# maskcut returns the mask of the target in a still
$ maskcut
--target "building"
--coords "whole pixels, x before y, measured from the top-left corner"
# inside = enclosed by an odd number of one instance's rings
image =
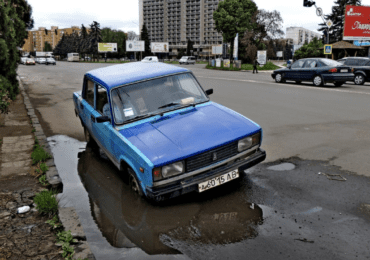
[[[286,30],[286,38],[288,39],[292,39],[292,45],[302,45],[306,43],[309,43],[315,37],[319,39],[320,39],[322,35],[319,33],[317,33],[301,27],[288,27]]]
[[[218,3],[223,0],[139,0],[139,23],[141,31],[144,22],[148,30],[149,38],[151,42],[169,42],[169,57],[174,58],[178,53],[181,48],[186,49],[188,38],[195,44],[193,46],[195,50],[193,56],[208,57],[211,53],[211,46],[214,45],[222,44],[222,34],[215,31],[215,24],[213,18],[213,12],[217,9]]]
[[[53,50],[64,34],[72,34],[74,31],[80,34],[81,30],[78,26],[73,26],[70,28],[59,29],[57,26],[51,26],[50,30],[45,27],[39,27],[38,30],[28,31],[28,36],[22,49],[23,52],[42,52],[45,46],[45,42],[48,42],[51,46]]]

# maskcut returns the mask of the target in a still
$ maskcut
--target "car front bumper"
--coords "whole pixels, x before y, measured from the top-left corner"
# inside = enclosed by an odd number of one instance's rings
[[[322,74],[323,80],[326,82],[338,82],[353,81],[354,79],[354,74],[352,73],[334,73],[332,74]]]
[[[171,183],[160,187],[147,187],[146,190],[147,197],[156,201],[161,201],[167,199],[176,197],[194,191],[198,191],[198,184],[219,176],[227,173],[233,170],[238,169],[240,175],[247,169],[265,160],[266,156],[266,153],[263,149],[259,148],[257,150],[243,160],[233,162],[216,168],[182,180],[175,183]]]

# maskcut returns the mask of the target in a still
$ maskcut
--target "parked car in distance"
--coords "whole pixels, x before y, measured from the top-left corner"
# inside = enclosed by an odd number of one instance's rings
[[[85,138],[89,146],[104,152],[117,168],[127,174],[131,188],[139,194],[158,201],[191,192],[202,192],[241,177],[245,170],[263,161],[266,157],[266,152],[260,148],[262,140],[262,130],[260,126],[242,115],[209,99],[209,95],[213,93],[213,89],[204,91],[191,71],[180,67],[163,63],[154,64],[137,62],[117,65],[97,69],[87,72],[84,76],[82,90],[73,94],[75,112],[84,128]]]
[[[345,65],[353,67],[354,71],[354,83],[357,85],[363,85],[365,82],[370,81],[370,58],[366,57],[346,57],[339,60],[337,61]]]
[[[47,65],[52,64],[52,65],[56,65],[56,60],[55,62],[54,58],[46,58],[45,64]]]
[[[334,83],[334,85],[338,87],[342,85],[347,81],[352,81],[354,78],[353,70],[352,67],[346,66],[336,61],[330,59],[320,58],[308,58],[306,59],[302,59],[295,61],[290,67],[289,65],[285,68],[279,69],[274,71],[271,76],[278,83],[283,83],[287,80],[294,81],[299,84],[303,81],[307,81],[312,82],[316,86],[322,86],[328,83]]]
[[[44,58],[39,58],[38,61],[39,64],[45,64],[46,63],[46,59]]]
[[[196,61],[196,58],[193,56],[184,56],[179,60],[179,64],[192,64],[194,65]]]
[[[21,57],[20,62],[20,63],[25,65],[28,58],[29,57]]]
[[[145,58],[140,61],[146,63],[158,62],[158,57],[154,56],[149,56],[145,57]]]
[[[28,58],[26,61],[26,65],[35,65],[36,63],[34,59],[32,58]]]

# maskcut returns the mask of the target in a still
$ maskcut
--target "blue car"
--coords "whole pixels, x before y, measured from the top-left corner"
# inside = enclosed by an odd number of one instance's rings
[[[334,83],[335,86],[339,87],[343,85],[346,81],[353,81],[354,77],[353,68],[342,64],[336,61],[330,59],[320,58],[308,58],[306,59],[301,59],[296,61],[291,65],[286,68],[279,69],[274,71],[271,76],[278,83],[283,83],[288,80],[294,81],[299,84],[303,81],[307,81],[312,82],[316,86],[322,86],[326,83]]]
[[[262,130],[260,126],[242,115],[210,100],[209,95],[213,93],[213,89],[204,91],[195,77],[188,69],[162,63],[149,63],[135,62],[101,68],[87,72],[84,77],[82,91],[73,94],[76,115],[80,118],[88,144],[104,152],[117,168],[129,177],[129,183],[133,190],[140,195],[159,201],[191,192],[202,192],[238,178],[242,175],[244,170],[262,162],[266,157],[265,151],[260,148],[262,139]]]

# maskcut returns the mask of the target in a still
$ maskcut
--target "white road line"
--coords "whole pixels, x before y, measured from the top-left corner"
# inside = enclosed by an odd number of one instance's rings
[[[199,78],[215,79],[222,80],[234,81],[245,82],[259,83],[263,84],[278,85],[295,88],[300,88],[314,90],[315,90],[334,91],[339,92],[357,94],[361,94],[370,95],[370,93],[368,92],[364,92],[352,91],[335,89],[321,88],[311,87],[299,85],[280,84],[276,83],[265,82],[250,80],[231,79],[223,78],[208,77],[200,76],[196,76]]]

